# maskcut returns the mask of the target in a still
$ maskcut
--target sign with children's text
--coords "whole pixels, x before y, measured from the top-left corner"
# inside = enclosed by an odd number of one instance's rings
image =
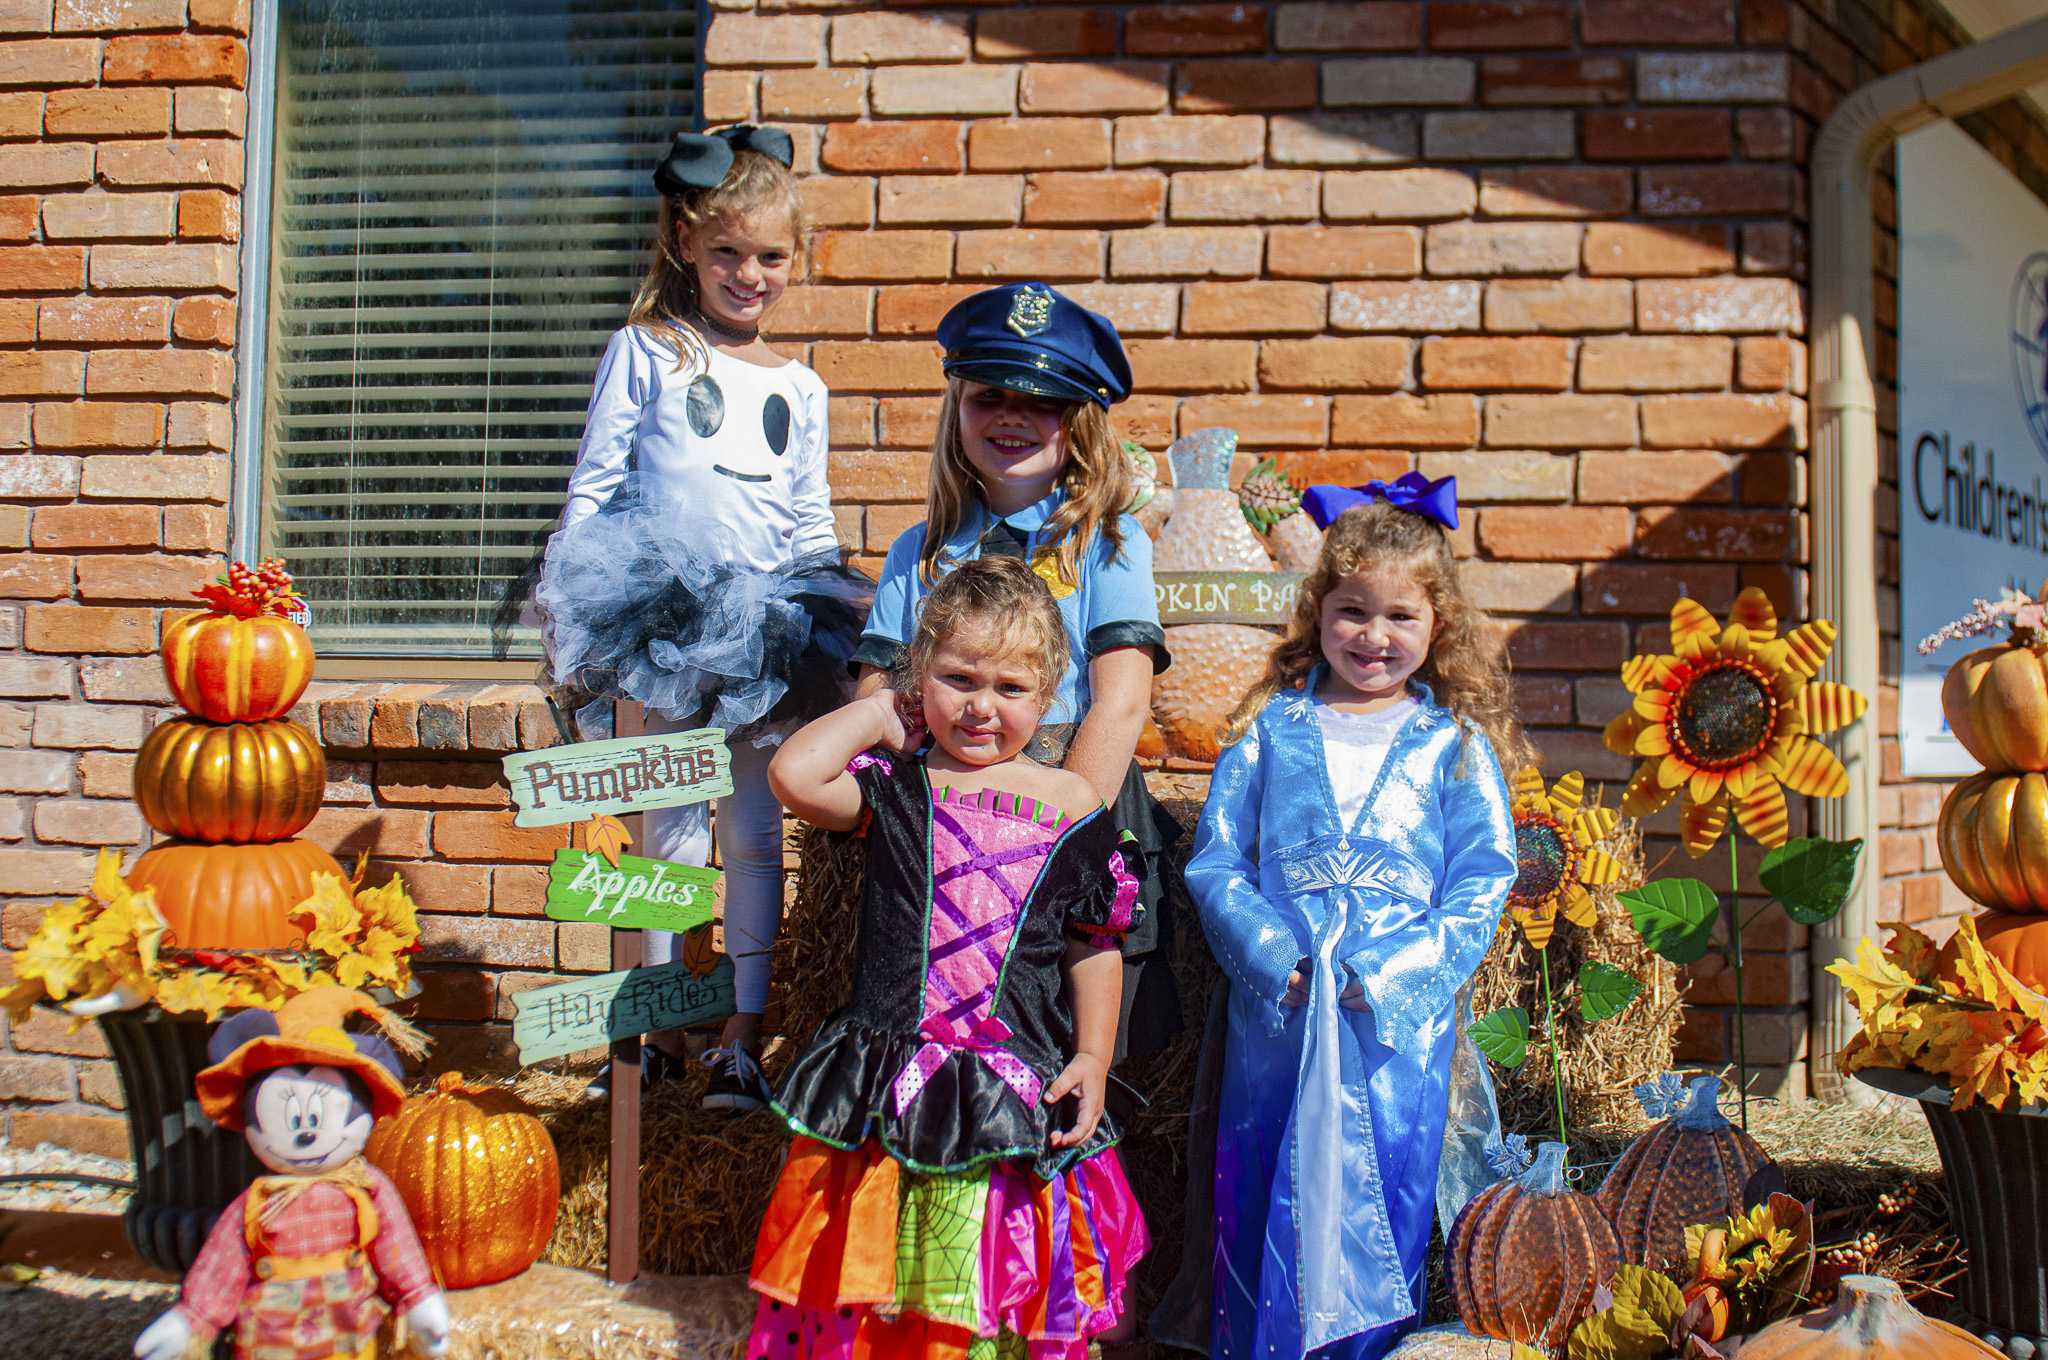
[[[516,810],[515,826],[534,827],[588,819],[603,814],[626,814],[703,802],[732,793],[730,756],[719,729],[705,728],[669,734],[627,737],[562,746],[505,756],[502,763]]]
[[[1155,595],[1162,624],[1225,623],[1277,626],[1286,624],[1291,617],[1302,574],[1291,572],[1168,572],[1155,574]]]
[[[522,1066],[650,1033],[718,1020],[735,1013],[731,959],[721,956],[708,974],[695,976],[686,962],[628,969],[516,994],[513,1034]]]
[[[565,847],[554,854],[545,903],[546,916],[554,920],[575,922],[594,921],[618,929],[659,929],[681,933],[704,925],[715,919],[714,888],[721,876],[719,870],[621,854],[615,866],[602,855]]]

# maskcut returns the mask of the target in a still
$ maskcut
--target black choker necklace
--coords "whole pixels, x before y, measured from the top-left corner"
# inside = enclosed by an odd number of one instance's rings
[[[757,340],[759,336],[758,327],[750,330],[745,330],[728,325],[714,318],[701,308],[696,313],[695,320],[699,327],[712,333],[729,343],[740,344],[748,344]]]

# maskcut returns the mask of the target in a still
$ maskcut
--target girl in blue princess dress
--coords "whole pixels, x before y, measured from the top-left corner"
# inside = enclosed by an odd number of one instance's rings
[[[1504,656],[1487,619],[1461,592],[1446,526],[1456,527],[1455,488],[1410,474],[1391,485],[1311,488],[1304,505],[1328,534],[1266,675],[1233,714],[1185,874],[1209,940],[1230,984],[1214,1180],[1216,1233],[1210,1354],[1222,1360],[1298,1360],[1307,1355],[1375,1360],[1413,1326],[1424,1300],[1424,1260],[1440,1203],[1445,1221],[1484,1183],[1483,1142],[1497,1127],[1491,1090],[1468,1037],[1466,986],[1490,944],[1518,866],[1502,759],[1522,758]]]

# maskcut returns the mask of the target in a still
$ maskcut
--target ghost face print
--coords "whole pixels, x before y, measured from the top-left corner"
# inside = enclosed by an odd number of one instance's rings
[[[714,374],[707,372],[691,381],[685,401],[686,415],[693,433],[710,444],[715,472],[746,483],[767,483],[774,479],[776,468],[789,451],[792,435],[792,412],[788,399],[780,392],[770,392],[763,400],[731,399]]]

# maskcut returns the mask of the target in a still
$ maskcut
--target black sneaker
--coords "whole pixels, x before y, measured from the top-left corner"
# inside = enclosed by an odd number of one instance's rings
[[[660,1083],[680,1080],[683,1072],[683,1061],[650,1044],[643,1043],[640,1056],[642,1091]],[[612,1063],[608,1061],[593,1077],[586,1087],[583,1098],[587,1103],[609,1099],[612,1068]]]
[[[702,1061],[714,1070],[701,1105],[708,1109],[726,1109],[745,1112],[764,1108],[769,1096],[763,1072],[756,1057],[745,1048],[735,1045],[713,1048],[704,1053]]]

